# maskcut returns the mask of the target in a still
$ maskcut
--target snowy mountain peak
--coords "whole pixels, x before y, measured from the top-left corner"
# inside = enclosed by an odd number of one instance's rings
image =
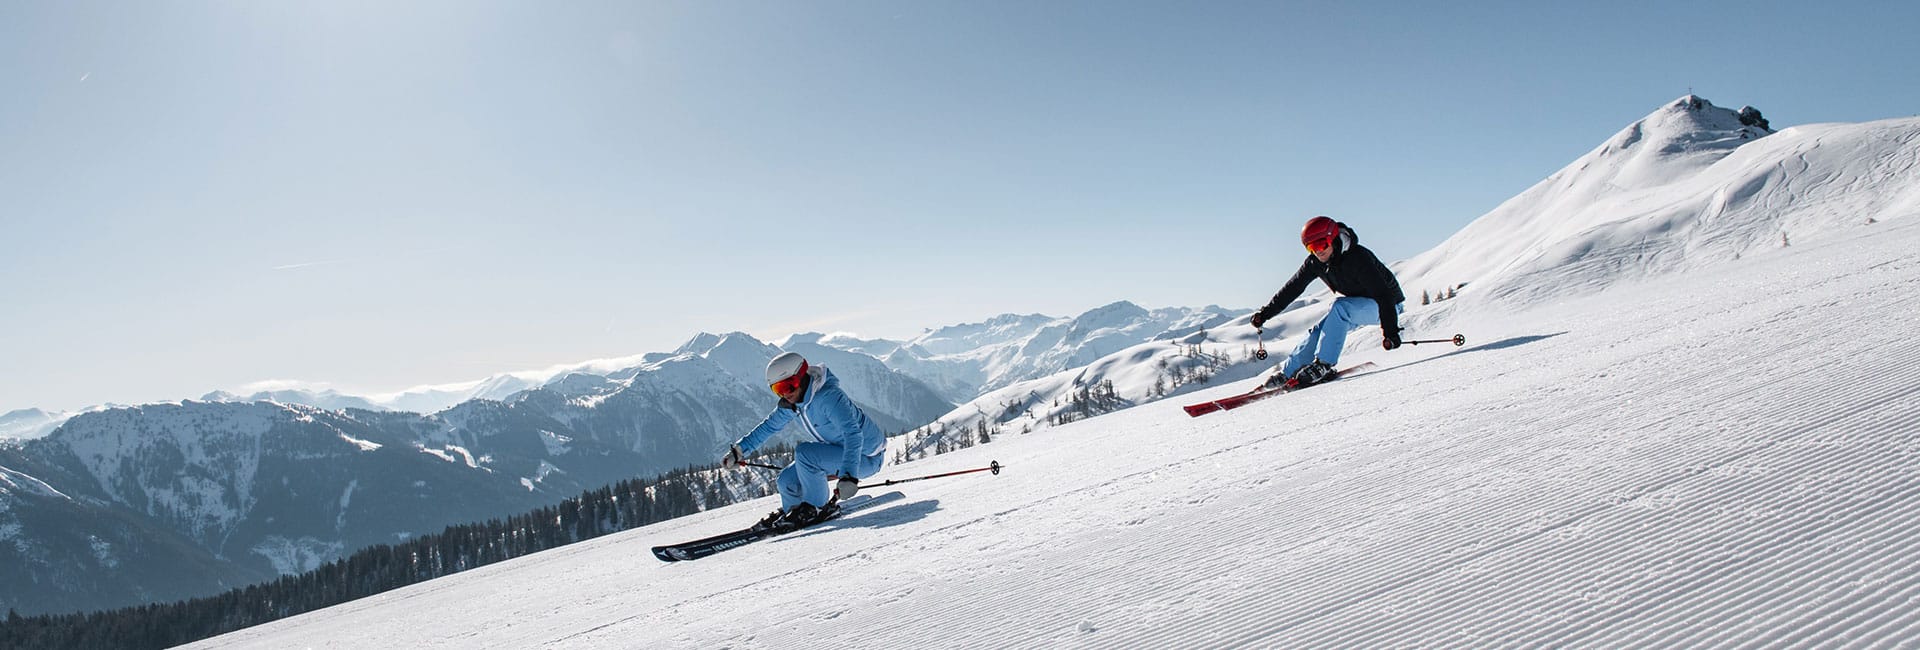
[[[299,404],[334,410],[348,409],[385,410],[383,406],[362,397],[343,394],[335,390],[284,389],[253,392],[245,395],[225,390],[211,391],[199,400],[205,402],[273,402],[283,404]]]
[[[542,388],[570,397],[576,397],[605,394],[617,390],[621,387],[620,383],[603,376],[585,373],[570,373],[546,383]]]
[[[823,333],[817,332],[803,332],[791,334],[771,343],[782,350],[794,350],[799,347],[816,346],[857,353],[883,360],[911,345],[905,342],[881,338],[864,338],[854,333],[844,332]]]
[[[721,335],[702,333],[680,349],[680,357],[690,356],[702,358],[717,366],[740,383],[757,392],[766,390],[763,381],[765,366],[769,360],[780,353],[780,349],[742,332],[731,332]],[[668,361],[655,366],[663,367]]]
[[[1600,147],[1575,163],[1574,169],[1603,172],[1585,174],[1591,183],[1600,183],[1609,188],[1628,191],[1659,186],[1681,180],[1716,162],[1735,149],[1772,133],[1757,110],[1747,107],[1748,114],[1716,106],[1702,97],[1688,95],[1671,102],[1619,131]]]
[[[1474,221],[1441,245],[1398,266],[1396,272],[1410,297],[1472,285],[1463,298],[1500,301],[1514,307],[1594,291],[1622,280],[1702,267],[1785,247],[1806,239],[1839,236],[1848,229],[1909,215],[1920,201],[1920,133],[1920,120],[1906,118],[1856,124],[1816,124],[1774,131],[1756,108],[1727,109],[1690,94],[1666,104],[1621,131],[1594,150]]]
[[[701,355],[712,349],[720,343],[722,336],[706,332],[700,332],[694,336],[681,346],[675,350],[675,354],[688,354]]]
[[[1040,328],[1060,319],[1042,314],[1003,314],[979,323],[968,323],[946,326],[933,329],[910,341],[909,345],[933,355],[945,355],[962,354],[979,349],[1022,340]]]
[[[716,356],[727,357],[750,356],[764,353],[766,359],[778,354],[780,349],[743,332],[733,331],[721,334],[703,332],[696,335],[676,350],[675,355],[691,355],[712,358]]]
[[[16,426],[35,426],[42,425],[54,419],[52,415],[38,408],[27,408],[13,411],[0,415],[0,430],[6,430]]]
[[[815,332],[804,332],[792,334],[775,342],[775,344],[783,349],[795,344],[819,344],[822,340],[828,338],[827,334]]]
[[[0,416],[0,441],[11,439],[26,440],[45,436],[74,415],[70,413],[49,413],[37,408],[30,408],[12,411]]]
[[[1733,112],[1716,106],[1705,98],[1689,94],[1678,99],[1666,106],[1662,112],[1691,114],[1707,124],[1706,128],[1723,130],[1732,129],[1731,125],[1725,124],[1723,118],[1730,113],[1740,126],[1753,127],[1768,133],[1773,132],[1768,121],[1764,118],[1759,110],[1751,106],[1745,106]]]
[[[1112,327],[1122,326],[1149,316],[1150,311],[1133,303],[1124,300],[1108,304],[1088,311],[1076,317],[1073,321],[1073,328],[1082,331],[1092,331]]]
[[[745,333],[732,332],[722,336],[712,347],[700,354],[708,358],[725,357],[763,357],[768,360],[780,353],[780,348],[774,346]],[[758,376],[760,372],[754,372],[753,376]]]

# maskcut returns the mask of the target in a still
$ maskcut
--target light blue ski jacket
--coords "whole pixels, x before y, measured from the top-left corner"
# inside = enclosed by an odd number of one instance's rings
[[[840,388],[836,377],[823,366],[813,366],[808,369],[809,381],[808,387],[799,404],[788,404],[784,400],[758,425],[737,443],[744,453],[752,453],[770,437],[797,420],[814,441],[837,445],[844,450],[839,476],[855,476],[863,458],[884,455],[886,443],[885,435]]]

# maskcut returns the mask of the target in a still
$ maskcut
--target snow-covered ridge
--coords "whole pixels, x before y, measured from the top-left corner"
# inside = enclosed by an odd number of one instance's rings
[[[19,441],[36,439],[46,436],[80,412],[48,412],[33,407],[9,412],[0,416],[0,445],[10,440]],[[117,407],[119,405],[104,405],[86,409],[90,411],[94,411]]]
[[[870,395],[887,395],[888,428],[896,430],[924,422],[924,417],[900,417],[925,410],[937,399],[951,403],[975,398],[981,390],[1079,365],[1127,345],[1188,332],[1242,313],[1215,306],[1200,309],[1172,308],[1147,310],[1122,300],[1070,318],[1007,314],[984,322],[940,327],[910,341],[863,339],[853,334],[796,333],[770,345],[742,332],[696,334],[676,350],[554,365],[543,369],[500,373],[481,380],[416,387],[383,394],[350,394],[318,382],[271,380],[204,394],[200,401],[231,403],[265,402],[306,405],[335,411],[349,409],[438,413],[472,400],[504,401],[528,390],[546,389],[576,398],[582,406],[592,406],[640,374],[654,371],[675,357],[690,355],[710,359],[747,388],[762,390],[764,362],[785,349],[809,349],[831,355],[849,351],[860,358],[839,357],[842,366],[869,366],[868,358],[878,360],[881,370],[865,369],[851,377],[851,386]],[[0,439],[29,439],[46,435],[73,414],[48,415],[33,408],[0,416]],[[916,388],[896,386],[902,379],[882,379],[889,370],[934,388],[931,397]]]
[[[0,467],[0,494],[15,492],[67,499],[72,498],[62,493],[38,478],[4,467]],[[0,504],[0,510],[5,510],[4,504]]]
[[[770,344],[740,332],[696,334],[676,350],[558,365],[543,370],[505,373],[475,382],[420,387],[383,395],[352,395],[317,386],[302,387],[298,382],[265,382],[240,392],[218,391],[204,396],[207,401],[238,402],[265,401],[333,409],[402,410],[438,413],[468,400],[506,400],[525,390],[546,389],[571,396],[590,407],[641,374],[659,371],[677,357],[692,355],[712,361],[747,388],[760,391],[765,361],[785,349],[833,357],[850,388],[867,395],[886,395],[889,430],[918,425],[896,415],[923,411],[940,399],[950,403],[976,398],[983,390],[1085,364],[1115,351],[1148,340],[1175,338],[1217,325],[1247,311],[1219,307],[1146,309],[1121,300],[1072,317],[1007,314],[981,322],[940,327],[908,341],[860,338],[851,334],[796,333]],[[891,372],[931,385],[936,394],[923,396],[917,388],[892,386],[902,380],[883,378]]]
[[[1920,117],[1853,124],[1820,124],[1792,127],[1772,134],[1736,112],[1690,95],[1678,99],[1622,130],[1602,145],[1472,223],[1440,245],[1397,266],[1396,271],[1409,296],[1468,284],[1460,295],[1521,307],[1597,290],[1616,282],[1657,276],[1724,263],[1793,244],[1849,235],[1872,222],[1905,217],[1920,207]]]

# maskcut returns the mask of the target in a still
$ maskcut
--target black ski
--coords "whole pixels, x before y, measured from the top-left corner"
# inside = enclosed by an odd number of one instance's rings
[[[664,562],[670,562],[694,560],[776,536],[807,529],[820,524],[881,503],[892,502],[905,496],[898,491],[877,496],[861,495],[843,503],[830,503],[831,511],[807,526],[798,528],[770,528],[764,529],[753,527],[678,544],[652,547],[651,551],[656,558]]]

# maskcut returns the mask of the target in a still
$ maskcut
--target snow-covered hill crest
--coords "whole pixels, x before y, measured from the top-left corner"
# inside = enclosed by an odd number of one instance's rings
[[[1771,132],[1750,108],[1735,112],[1687,95],[1632,124],[1589,153],[1468,225],[1442,244],[1396,266],[1407,294],[1436,293],[1465,284],[1460,296],[1518,308],[1597,290],[1615,283],[1710,266],[1794,244],[1844,236],[1872,222],[1910,216],[1920,204],[1920,117],[1855,124],[1815,124]]]

